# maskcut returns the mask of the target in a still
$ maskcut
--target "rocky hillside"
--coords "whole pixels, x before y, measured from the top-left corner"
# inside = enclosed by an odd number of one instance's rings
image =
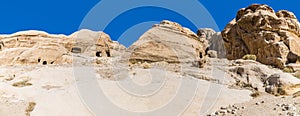
[[[70,116],[117,115],[182,115],[186,116],[197,115],[222,116],[226,115],[231,116],[273,115],[296,116],[300,115],[300,71],[296,72],[300,62],[300,24],[293,13],[286,11],[275,12],[272,8],[266,5],[254,4],[239,10],[235,19],[230,22],[221,33],[207,28],[199,29],[197,34],[175,22],[164,20],[147,31],[131,46],[127,48],[117,42],[111,40],[110,36],[102,32],[96,32],[88,30],[81,30],[70,35],[54,35],[39,31],[24,31],[9,35],[0,35],[0,115],[41,116],[65,115]],[[163,109],[168,107],[170,110]]]
[[[110,57],[118,54],[117,50],[118,51],[124,50],[126,48],[116,42],[111,41],[110,36],[102,32],[94,32],[87,30],[82,30],[77,32],[76,32],[69,36],[61,35],[54,35],[39,31],[26,31],[20,32],[10,35],[0,35],[0,65],[24,65],[41,64],[45,65],[50,64],[72,64],[73,62],[72,53],[81,54],[88,56],[106,57]]]
[[[239,59],[248,54],[256,55],[259,62],[269,65],[273,65],[277,67],[282,68],[291,63],[300,63],[300,25],[295,15],[291,12],[283,10],[276,12],[270,7],[265,5],[254,4],[250,6],[239,10],[236,16],[236,18],[231,21],[222,32],[222,33],[227,51],[227,58],[231,60],[235,59]]]

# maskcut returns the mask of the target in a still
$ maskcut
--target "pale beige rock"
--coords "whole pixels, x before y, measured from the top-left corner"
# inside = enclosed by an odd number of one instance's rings
[[[125,47],[116,42],[112,41],[108,35],[103,32],[95,32],[88,30],[83,30],[76,32],[69,36],[61,35],[54,35],[39,31],[26,31],[20,32],[10,35],[0,35],[0,65],[14,65],[45,64],[70,64],[73,62],[72,53],[79,53],[88,56],[94,57],[99,56],[100,58],[99,52],[103,52],[103,57],[116,56],[120,55],[119,51],[125,50]]]
[[[20,32],[10,35],[1,35],[0,38],[2,45],[0,53],[0,59],[1,65],[7,65],[22,64],[20,65],[29,64],[54,64],[71,63],[72,59],[71,58],[67,56],[69,50],[71,49],[72,43],[71,39],[68,39],[68,37],[63,35],[51,35],[44,32],[38,31],[22,31],[24,32]]]
[[[224,45],[224,42],[222,36],[220,32],[216,32],[218,33],[214,33],[210,38],[211,39],[208,39],[210,47],[209,45],[209,49],[211,50],[213,50],[217,51],[218,57],[219,58],[226,58],[226,49]]]
[[[218,56],[217,51],[211,50],[210,49],[207,53],[210,58],[217,58]]]
[[[247,54],[253,54],[257,56],[257,60],[265,64],[272,65],[282,68],[288,63],[294,63],[299,62],[300,58],[299,46],[300,42],[299,34],[300,36],[300,30],[299,23],[294,14],[290,12],[283,10],[276,13],[274,11],[272,8],[266,5],[254,4],[246,8],[240,9],[237,14],[236,18],[231,21],[222,32],[222,33],[227,51],[227,59],[238,59],[242,57]]]
[[[206,50],[208,46],[206,39],[199,39],[197,35],[188,29],[181,26],[177,23],[168,21],[162,21],[160,24],[154,25],[154,27],[146,32],[145,34],[140,37],[138,41],[133,44],[128,50],[133,53],[129,56],[131,61],[140,61],[159,62],[164,61],[170,63],[180,63],[193,62],[197,61],[201,64],[204,64],[206,55]]]
[[[87,106],[91,105],[83,99],[81,92],[83,89],[92,94],[97,93],[100,88],[105,96],[96,98],[94,102],[104,103],[105,108],[114,110],[115,106],[119,108],[133,113],[159,110],[166,106],[176,102],[172,107],[173,110],[164,110],[162,114],[169,114],[179,110],[182,116],[198,115],[204,115],[213,111],[219,110],[221,106],[226,106],[236,104],[244,104],[234,109],[235,115],[243,115],[244,110],[249,111],[246,115],[270,113],[265,109],[271,106],[263,106],[273,101],[277,103],[285,103],[278,100],[280,97],[268,100],[274,96],[269,96],[258,101],[250,96],[251,92],[248,86],[257,88],[262,97],[264,93],[264,82],[273,74],[280,74],[279,80],[285,85],[293,85],[288,88],[290,95],[300,90],[299,84],[300,80],[288,73],[284,73],[280,70],[262,64],[252,60],[240,60],[230,61],[226,59],[208,58],[205,67],[201,68],[191,66],[196,61],[206,61],[208,44],[206,38],[199,37],[187,28],[183,28],[179,24],[168,21],[163,21],[162,24],[157,25],[144,34],[140,39],[123,54],[125,47],[117,43],[112,41],[108,35],[102,32],[94,32],[87,30],[82,30],[69,36],[59,35],[52,35],[42,32],[33,31],[27,32],[22,32],[12,35],[0,35],[0,44],[1,48],[0,55],[1,62],[4,66],[0,66],[0,108],[0,115],[24,115],[30,101],[36,103],[35,107],[29,114],[34,116],[47,115],[85,116],[96,115],[97,111],[93,111]],[[94,66],[80,65],[62,65],[60,64],[69,61],[74,63],[74,59],[84,63],[91,59],[96,62]],[[45,60],[49,64],[52,60],[57,60],[52,64],[59,64],[55,66],[50,66],[36,65],[39,61],[41,65]],[[138,61],[134,64],[119,61],[126,58],[127,52],[132,61]],[[19,82],[31,83],[24,86],[15,87],[14,84]],[[132,90],[139,90],[143,94],[136,94]],[[297,101],[298,104],[299,99],[290,98],[286,100]],[[139,86],[132,88],[125,88],[134,84]],[[99,51],[104,54],[102,56],[96,57]],[[17,41],[16,37],[23,41],[22,45]],[[107,50],[111,53],[110,57],[105,53]],[[124,115],[124,112],[115,112],[119,115]],[[175,97],[183,101],[172,100]],[[262,107],[266,112],[260,113]],[[279,115],[276,111],[271,115]],[[260,103],[253,108],[254,103]],[[19,64],[31,64],[25,66]],[[5,66],[11,63],[12,66]],[[127,83],[132,80],[134,83]],[[25,59],[26,62],[23,61],[19,59]],[[221,111],[225,113],[226,109]],[[99,89],[95,89],[98,85]],[[151,92],[155,89],[155,93]],[[107,105],[111,103],[115,105]],[[227,115],[231,115],[228,111]],[[238,87],[240,85],[247,85]]]
[[[300,79],[299,79],[288,73],[285,73],[278,69],[271,68],[267,66],[252,60],[243,60],[239,59],[241,60],[235,60],[233,64],[234,65],[229,68],[229,73],[231,76],[231,78],[234,78],[236,82],[235,82],[234,86],[245,88],[249,87],[255,89],[260,92],[267,92],[276,95],[277,93],[278,88],[279,88],[286,92],[286,94],[292,94],[296,92],[292,89],[299,90],[299,87],[293,87],[296,85],[300,84]]]
[[[209,40],[216,32],[212,29],[208,28],[202,28],[197,31],[197,36],[198,34],[199,38],[205,38]]]
[[[75,42],[75,43],[74,47],[81,50],[80,54],[81,53],[87,56],[94,57],[106,57],[119,56],[120,54],[119,50],[120,51],[124,51],[125,49],[125,47],[117,42],[111,40],[110,36],[107,34],[103,32],[96,32],[89,30],[84,29],[74,33],[71,35],[70,36]]]
[[[226,50],[224,44],[224,42],[222,36],[220,32],[216,32],[212,29],[208,28],[202,28],[197,31],[197,33],[198,37],[203,39],[203,38],[207,40],[209,44],[209,50],[213,50],[217,52],[218,58],[226,58]]]

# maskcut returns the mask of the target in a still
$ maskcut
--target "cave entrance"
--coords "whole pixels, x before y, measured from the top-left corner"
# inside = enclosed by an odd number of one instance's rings
[[[43,61],[43,65],[47,65],[47,61]]]
[[[111,57],[111,55],[109,51],[106,51],[106,53],[107,57]]]
[[[200,51],[199,56],[202,60],[203,56],[203,53],[201,52]]]
[[[81,48],[77,47],[73,47],[75,48],[72,48],[71,52],[74,53],[81,53],[82,52]]]
[[[97,57],[102,57],[102,52],[101,51],[97,51],[96,54]]]
[[[208,47],[205,51],[206,54],[208,54],[209,49]]]

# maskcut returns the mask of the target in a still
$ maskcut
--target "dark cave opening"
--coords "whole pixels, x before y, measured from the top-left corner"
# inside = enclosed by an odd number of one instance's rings
[[[43,61],[43,65],[47,65],[47,61]]]
[[[98,57],[102,57],[102,53],[103,52],[99,51],[97,52],[96,53],[97,58]]]

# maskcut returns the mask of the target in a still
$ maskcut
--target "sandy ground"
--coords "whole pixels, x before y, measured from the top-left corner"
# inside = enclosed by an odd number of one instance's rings
[[[167,115],[182,115],[186,116],[197,115],[205,115],[209,114],[216,115],[241,115],[245,116],[258,115],[289,115],[292,113],[299,114],[299,99],[288,96],[283,98],[274,96],[267,94],[263,94],[256,98],[251,98],[251,90],[241,89],[234,89],[228,86],[234,80],[228,77],[222,69],[223,65],[229,65],[223,61],[214,62],[206,69],[200,69],[193,67],[186,68],[183,66],[180,71],[169,71],[158,67],[146,68],[139,67],[114,69],[113,68],[111,78],[103,77],[110,74],[108,70],[102,67],[96,68],[92,66],[56,66],[52,65],[46,66],[41,65],[31,66],[6,66],[0,68],[0,99],[0,115],[24,116],[28,115],[35,116],[54,116],[58,115],[71,116],[113,115]],[[293,104],[292,111],[281,111],[285,104]],[[212,74],[204,78],[193,78],[198,74],[207,75]],[[225,107],[226,113],[222,113]],[[233,105],[239,108],[234,109]]]
[[[117,81],[104,79],[98,75],[94,77],[83,76],[82,78],[78,76],[74,76],[74,71],[78,71],[78,69],[68,66],[16,66],[12,67],[1,67],[1,80],[0,87],[6,89],[1,89],[0,114],[7,115],[11,114],[21,116],[26,114],[26,110],[30,101],[36,103],[34,110],[29,113],[33,116],[45,115],[49,116],[58,115],[72,116],[93,115],[99,115],[112,113],[111,109],[119,109],[121,112],[114,111],[113,113],[119,115],[123,112],[138,114],[143,113],[151,115],[156,110],[162,111],[158,113],[168,114],[173,113],[187,115],[195,115],[218,109],[222,104],[237,103],[241,103],[251,99],[249,95],[251,91],[228,89],[223,85],[217,84],[202,80],[195,79],[191,77],[181,77],[180,75],[158,69],[145,69],[137,68],[131,72],[135,72],[134,76],[131,75],[128,79],[124,79]],[[12,84],[28,79],[27,83],[31,83],[32,85],[21,87],[16,87]],[[94,108],[96,108],[105,106],[108,111],[99,112],[102,110],[95,111],[91,105],[101,105]],[[91,84],[87,81],[95,81],[101,91],[94,91]],[[93,95],[99,93],[104,95],[94,99],[86,99],[85,97],[91,94]],[[83,72],[91,67],[79,67]],[[164,73],[164,77],[160,77],[160,73]],[[166,108],[169,110],[158,110]],[[150,71],[153,75],[149,76]],[[208,92],[213,90],[216,92]],[[82,95],[85,91],[86,95]],[[89,104],[89,100],[93,104]],[[135,86],[130,85],[135,84]]]
[[[1,109],[0,114],[8,115],[10,114],[23,116],[24,115],[29,102],[35,102],[36,104],[35,108],[30,114],[34,116],[46,115],[50,116],[57,115],[80,116],[85,115],[89,115],[91,114],[87,109],[82,103],[77,91],[75,81],[73,77],[73,72],[72,68],[58,67],[39,66],[37,67],[32,67],[28,68],[20,67],[1,68],[1,72],[8,72],[2,77],[4,78],[10,75],[16,75],[11,81],[2,80],[1,84],[1,88],[6,88],[1,90],[1,100],[5,99],[9,100],[7,101],[1,102]],[[18,82],[24,80],[25,77],[32,85],[23,87],[16,87],[12,86],[13,83]],[[19,73],[13,73],[17,71]],[[18,113],[11,113],[16,112]]]
[[[277,97],[270,95],[265,94],[265,95],[260,96],[250,101],[242,103],[237,104],[233,104],[226,106],[221,107],[218,111],[211,113],[212,115],[213,116],[216,114],[220,115],[235,116],[237,115],[240,116],[240,115],[245,116],[257,115],[264,116],[299,116],[300,112],[300,98],[294,98],[290,96],[283,96]]]

